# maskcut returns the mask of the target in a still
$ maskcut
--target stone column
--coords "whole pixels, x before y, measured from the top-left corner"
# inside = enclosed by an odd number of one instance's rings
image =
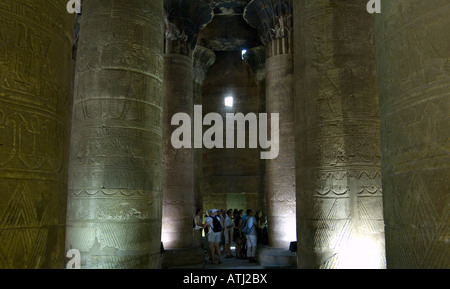
[[[265,46],[260,46],[249,49],[244,56],[244,59],[252,71],[254,75],[255,80],[257,87],[258,113],[266,113],[266,66],[265,68],[266,60],[266,50]],[[267,211],[266,204],[266,183],[265,170],[266,160],[260,160],[260,179],[259,186],[258,205],[258,209],[262,209],[265,215]]]
[[[195,214],[194,197],[194,182],[193,129],[191,148],[175,149],[171,142],[173,132],[180,127],[171,125],[172,118],[175,114],[182,113],[186,114],[190,117],[192,130],[194,123],[193,72],[193,53],[197,43],[198,32],[213,19],[213,12],[209,5],[202,1],[185,1],[164,0],[164,11],[166,26],[166,43],[164,63],[163,110],[163,212],[162,239],[165,249],[170,249],[165,253],[163,265],[166,268],[174,268],[200,265],[204,263],[203,251],[198,246],[194,247],[192,230],[193,218]]]
[[[65,256],[64,245],[67,184],[67,165],[70,125],[69,101],[70,97],[73,30],[74,16],[66,13],[66,1],[2,1],[0,8],[0,269],[63,269]]]
[[[449,123],[450,107],[450,36],[448,32],[450,25],[450,4],[447,0],[425,1],[414,0],[408,1],[393,0],[383,3],[383,12],[376,17],[376,35],[378,55],[379,81],[381,116],[381,131],[383,166],[383,185],[386,228],[387,268],[432,269],[450,269],[449,237],[450,217],[450,193],[450,156],[449,151],[450,127]]]
[[[258,30],[267,50],[266,71],[266,109],[268,114],[279,113],[280,121],[279,156],[275,159],[267,161],[266,166],[267,200],[269,240],[270,247],[287,251],[291,242],[296,241],[295,170],[294,116],[293,48],[292,28],[293,30],[292,0],[273,1],[269,0],[252,0],[245,9],[244,17],[249,24]]]
[[[215,63],[216,56],[215,53],[211,50],[201,46],[197,46],[194,51],[193,78],[193,93],[194,105],[202,105],[202,90],[208,69]],[[203,176],[202,153],[202,149],[194,149],[194,204],[195,208],[203,208],[202,181]]]
[[[366,11],[367,0],[330,2],[325,0],[294,0],[295,27],[296,125],[298,242],[298,268],[385,268],[383,208],[382,204],[379,111],[376,81],[376,65],[374,35],[374,17]]]
[[[161,98],[163,63],[163,1],[115,0],[101,1],[84,1],[77,61],[71,149],[70,153],[66,248],[80,250],[82,268],[159,268],[160,251],[162,186],[161,167],[162,157]]]

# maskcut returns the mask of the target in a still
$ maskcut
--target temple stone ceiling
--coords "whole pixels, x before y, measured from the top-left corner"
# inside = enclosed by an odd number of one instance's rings
[[[243,18],[243,13],[250,0],[205,0],[214,10],[215,16],[210,24],[200,32],[198,39],[198,44],[214,51],[237,51],[254,47],[260,45],[260,38],[256,29],[249,26]]]
[[[250,1],[251,0],[206,0],[204,1],[210,4],[210,5],[214,10],[216,15],[242,15],[243,12],[246,6]]]

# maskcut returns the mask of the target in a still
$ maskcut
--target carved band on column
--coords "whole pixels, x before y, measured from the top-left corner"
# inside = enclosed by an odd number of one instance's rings
[[[383,13],[376,16],[376,35],[378,55],[381,126],[381,136],[383,163],[383,187],[386,228],[386,245],[387,265],[389,269],[450,269],[450,252],[449,248],[450,236],[450,181],[450,127],[449,123],[450,107],[450,36],[448,32],[450,25],[450,3],[446,0],[423,1],[417,0],[403,1],[393,0],[384,2]]]
[[[379,139],[380,128],[378,98],[376,84],[376,66],[373,17],[364,10],[367,0],[331,2],[327,0],[294,0],[295,13],[296,71],[296,120],[297,174],[298,252],[299,268],[385,268],[383,208],[381,184],[381,169]]]
[[[163,35],[162,1],[131,1],[84,1],[78,50],[71,148],[69,166],[69,185],[67,221],[66,249],[76,249],[80,251],[82,268],[159,268],[160,247],[162,187],[161,170],[161,107]]]
[[[71,72],[74,17],[65,11],[65,1],[2,1],[0,5],[0,269],[63,269],[65,256],[64,246],[67,187],[67,162],[69,146],[70,124]]]

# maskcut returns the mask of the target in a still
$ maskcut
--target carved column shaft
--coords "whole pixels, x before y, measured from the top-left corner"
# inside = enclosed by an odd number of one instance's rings
[[[383,211],[381,187],[379,133],[380,129],[376,83],[376,69],[373,18],[364,8],[368,1],[341,1],[337,3],[321,0],[294,1],[296,56],[296,117],[297,176],[298,250],[299,268],[385,268]]]
[[[162,1],[133,1],[84,1],[83,14],[78,48],[72,137],[69,170],[69,199],[67,221],[66,249],[76,249],[81,251],[82,268],[159,268],[161,222],[161,163],[162,159],[161,98],[163,63],[163,36]]]
[[[291,242],[295,242],[297,238],[296,231],[296,225],[295,154],[294,100],[293,54],[280,54],[267,59],[266,62],[267,76],[266,80],[267,86],[266,99],[267,113],[280,113],[280,133],[279,137],[280,149],[279,156],[274,160],[268,160],[266,165],[267,187],[268,220],[269,226],[269,243],[272,247],[288,249]]]
[[[73,30],[74,17],[66,12],[66,1],[3,1],[0,7],[0,269],[60,269],[64,267],[65,254],[64,249],[65,221],[67,186],[67,165],[70,125],[69,101],[70,97]]]
[[[194,242],[192,230],[193,217],[195,213],[194,200],[194,161],[193,138],[191,140],[191,148],[175,148],[171,142],[173,132],[179,127],[170,125],[174,114],[183,113],[189,116],[191,120],[191,127],[193,128],[194,113],[193,80],[193,55],[199,30],[205,26],[212,20],[213,12],[209,5],[202,1],[186,1],[164,0],[164,12],[166,24],[166,48],[164,60],[164,77],[163,96],[164,100],[163,119],[163,212],[162,238],[165,248],[169,249],[165,256],[164,267],[176,267],[194,265],[198,265],[203,262],[203,251],[191,249],[199,245]]]
[[[202,105],[202,92],[203,86],[207,73],[208,69],[214,64],[216,57],[214,52],[206,48],[201,46],[197,46],[194,52],[193,79],[193,93],[194,105]],[[203,208],[202,184],[203,174],[203,162],[202,149],[194,149],[194,202],[196,208]]]
[[[255,80],[257,87],[258,109],[258,113],[266,113],[266,52],[267,50],[265,46],[259,46],[248,50],[244,56],[244,59],[249,66],[253,72]],[[267,195],[266,176],[266,160],[260,160],[260,178],[259,189],[258,204],[258,208],[262,209],[265,215],[267,211],[266,202]]]
[[[194,200],[194,168],[193,149],[189,148],[185,148],[177,149],[173,147],[171,142],[172,134],[177,127],[170,125],[172,117],[178,113],[185,113],[193,120],[193,104],[192,58],[177,54],[166,54],[164,60],[164,81],[163,88],[164,102],[163,106],[164,110],[163,115],[163,190],[163,217],[162,238],[165,248],[172,249],[188,248],[192,247],[192,219],[195,213]]]
[[[280,121],[280,155],[275,159],[266,162],[267,203],[269,231],[269,243],[270,247],[288,249],[290,242],[296,241],[295,175],[294,116],[294,97],[293,58],[291,44],[285,45],[292,42],[292,1],[288,0],[271,1],[267,0],[252,0],[245,10],[244,16],[247,22],[258,30],[266,46],[266,110],[268,114],[279,113]]]
[[[450,23],[450,4],[447,0],[425,1],[394,1],[384,2],[383,13],[376,18],[381,116],[381,128],[383,167],[383,185],[386,227],[387,268],[434,269],[450,268],[449,234],[450,190],[450,163],[449,150],[450,128],[449,123],[450,105],[450,37],[448,30]]]

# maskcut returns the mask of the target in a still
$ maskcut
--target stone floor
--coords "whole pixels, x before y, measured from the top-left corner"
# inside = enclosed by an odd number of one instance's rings
[[[222,254],[222,259],[221,257],[222,264],[218,264],[217,261],[217,255],[215,264],[211,264],[208,260],[208,257],[205,257],[205,260],[206,264],[204,268],[207,269],[212,269],[216,270],[221,269],[263,269],[265,268],[257,263],[250,263],[248,259],[236,259],[235,255],[235,251],[232,247],[232,255],[235,257],[229,258],[224,258],[223,255],[223,251]]]
[[[258,262],[254,263],[249,262],[249,259],[236,259],[235,246],[234,242],[231,244],[232,258],[224,258],[223,247],[221,245],[221,253],[222,255],[221,260],[221,264],[218,264],[218,257],[216,253],[215,259],[215,263],[211,263],[207,254],[205,250],[205,265],[201,268],[208,269],[215,269],[213,270],[222,269],[289,269],[296,268],[296,264],[293,268],[291,265],[287,266],[276,265],[272,265],[268,267],[267,264],[264,266]],[[284,258],[287,252],[281,252],[279,253],[275,251],[268,255],[264,255],[265,261],[267,263],[274,264],[280,264],[278,261],[272,262],[272,259],[267,260],[267,256],[272,255],[282,259],[282,264],[286,265],[289,263],[284,263]],[[264,258],[258,254],[266,251],[267,246],[259,244],[257,251],[257,257]],[[203,247],[204,245],[205,239],[202,239]],[[292,253],[288,254],[291,255]]]

